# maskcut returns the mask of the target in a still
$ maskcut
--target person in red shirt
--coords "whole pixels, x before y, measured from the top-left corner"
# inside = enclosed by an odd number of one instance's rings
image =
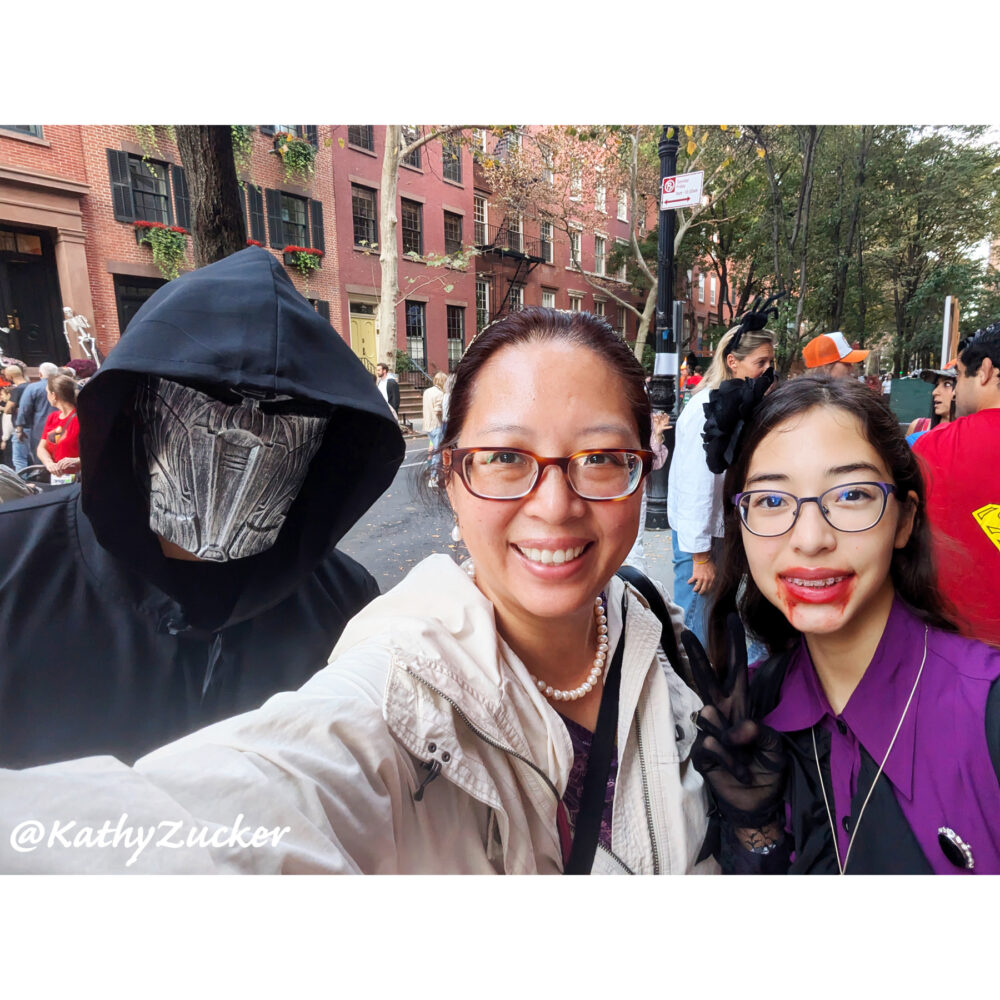
[[[71,377],[63,375],[49,377],[47,391],[48,401],[57,409],[47,418],[36,453],[39,460],[46,468],[52,477],[74,475],[80,472],[79,443],[79,424],[76,411],[77,384]]]
[[[996,460],[1000,452],[1000,321],[981,329],[959,346],[955,399],[957,420],[917,439],[913,449],[921,461],[928,484],[928,515],[932,528],[940,588],[965,620],[963,632],[1000,648],[1000,463]]]

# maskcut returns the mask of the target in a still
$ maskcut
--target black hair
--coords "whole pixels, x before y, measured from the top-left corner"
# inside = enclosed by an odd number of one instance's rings
[[[817,376],[802,376],[779,386],[757,407],[741,447],[724,479],[725,533],[719,575],[716,582],[716,598],[709,615],[709,646],[712,662],[722,662],[727,650],[726,616],[737,610],[752,636],[764,643],[772,654],[788,648],[800,637],[783,613],[762,594],[749,571],[739,514],[730,498],[743,489],[752,456],[765,437],[786,420],[816,407],[836,407],[856,417],[864,436],[886,464],[902,505],[911,491],[917,496],[913,527],[907,545],[893,551],[889,573],[896,591],[926,623],[954,633],[956,614],[938,590],[929,525],[925,512],[926,490],[919,464],[901,431],[896,416],[878,393],[855,381]]]
[[[996,370],[1000,371],[1000,320],[986,327],[978,330],[968,338],[959,344],[958,355],[965,369],[966,378],[978,372],[984,359],[989,358]]]

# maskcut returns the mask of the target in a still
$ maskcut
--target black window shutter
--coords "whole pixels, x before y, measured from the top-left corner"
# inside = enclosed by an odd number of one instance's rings
[[[135,213],[128,164],[128,154],[122,151],[108,149],[107,153],[111,188],[113,201],[114,218],[119,221],[130,222],[135,221]]]
[[[181,227],[190,230],[191,226],[190,219],[190,201],[184,168],[172,164],[171,168],[175,205],[176,224]]]
[[[318,147],[318,131],[316,125],[306,125],[305,127],[306,137],[307,141],[313,145]]]
[[[285,246],[281,213],[280,191],[265,188],[265,194],[267,209],[270,246],[281,249]]]
[[[325,252],[325,243],[323,225],[323,207],[321,201],[310,200],[311,230],[311,247]]]
[[[244,229],[248,237],[251,235],[247,210],[247,196],[244,188],[250,185],[239,184],[239,197],[241,212],[244,224]]]
[[[247,193],[249,201],[249,229],[251,238],[264,244],[265,236],[264,203],[260,187],[253,185],[247,185]]]
[[[316,300],[316,312],[329,322],[330,316],[329,302],[325,300]]]
[[[260,125],[259,128],[263,135],[273,135],[275,131],[274,125]]]

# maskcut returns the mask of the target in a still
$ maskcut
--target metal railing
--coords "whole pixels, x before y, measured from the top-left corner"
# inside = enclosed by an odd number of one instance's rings
[[[481,236],[486,238],[479,244],[482,249],[488,250],[493,249],[537,259],[541,261],[548,259],[546,251],[549,242],[525,236],[520,230],[512,229],[506,221],[498,225],[476,225],[477,242]]]

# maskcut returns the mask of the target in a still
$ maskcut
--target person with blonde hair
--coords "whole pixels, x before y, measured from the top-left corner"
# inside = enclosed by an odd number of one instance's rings
[[[423,392],[423,430],[428,436],[428,460],[430,464],[430,475],[428,485],[436,488],[438,484],[438,471],[440,467],[440,455],[438,451],[443,436],[443,413],[444,387],[448,377],[445,372],[439,371],[434,375],[433,384]]]
[[[764,327],[769,310],[765,309],[745,313],[739,325],[730,329],[719,342],[708,370],[693,392],[691,400],[678,417],[675,434],[675,449],[668,477],[668,518],[672,531],[674,578],[674,601],[685,610],[685,624],[704,643],[706,635],[707,598],[712,589],[716,573],[713,551],[723,536],[722,476],[713,474],[707,464],[702,437],[705,426],[705,407],[713,390],[729,379],[750,379],[758,377],[773,365],[775,334]]]

